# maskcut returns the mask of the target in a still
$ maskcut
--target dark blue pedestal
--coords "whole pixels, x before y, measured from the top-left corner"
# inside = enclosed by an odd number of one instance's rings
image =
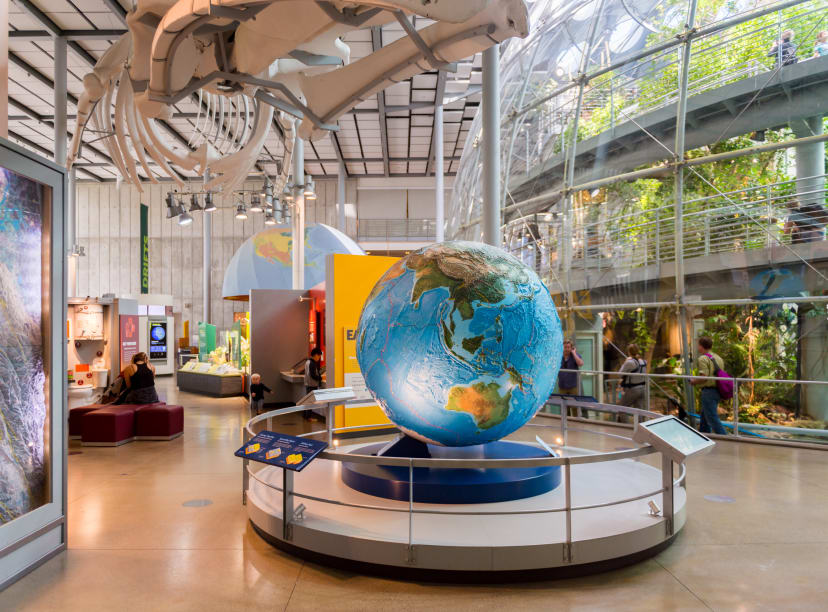
[[[501,502],[540,495],[556,488],[561,482],[560,468],[556,466],[533,468],[453,469],[414,468],[414,477],[413,496],[415,502],[452,504]],[[382,451],[382,456],[409,457],[471,458],[502,459],[549,457],[547,451],[534,446],[513,442],[498,441],[472,448],[450,448],[428,445],[404,436],[400,441],[388,448],[382,443],[365,446],[354,452],[361,454],[376,454]],[[385,466],[343,462],[342,477],[344,483],[355,490],[382,498],[409,501],[409,469],[405,467]]]

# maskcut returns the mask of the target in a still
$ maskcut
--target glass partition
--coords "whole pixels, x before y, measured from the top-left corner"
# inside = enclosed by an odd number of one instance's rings
[[[621,391],[616,374],[630,343],[646,345],[649,408],[693,420],[699,413],[698,387],[689,380],[696,372],[698,335],[710,336],[729,374],[739,379],[735,400],[720,402],[720,417],[731,435],[828,443],[828,365],[824,348],[828,333],[828,244],[825,240],[828,119],[828,57],[818,40],[828,36],[828,0],[769,2],[762,0],[671,0],[640,2],[601,0],[564,3],[549,0],[532,3],[532,31],[525,41],[511,41],[503,51],[501,141],[503,247],[540,273],[558,305],[567,336],[583,342],[597,332],[605,349],[593,367],[591,392],[599,399],[619,401]],[[482,127],[476,119],[465,147],[447,217],[447,237],[480,240]]]

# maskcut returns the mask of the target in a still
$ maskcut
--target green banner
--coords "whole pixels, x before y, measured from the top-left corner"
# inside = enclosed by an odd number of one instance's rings
[[[209,360],[209,355],[216,347],[216,326],[202,322],[198,322],[199,346],[199,361],[205,362]]]
[[[140,204],[140,233],[139,248],[140,272],[140,294],[149,294],[149,250],[148,227],[148,206],[144,204]]]

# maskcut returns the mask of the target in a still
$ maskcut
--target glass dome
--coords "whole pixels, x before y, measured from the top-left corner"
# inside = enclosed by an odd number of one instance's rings
[[[628,355],[627,343],[641,345],[651,372],[691,372],[698,353],[694,337],[710,336],[734,375],[745,378],[737,405],[750,407],[743,420],[824,428],[828,439],[828,361],[823,354],[828,334],[828,247],[825,243],[828,87],[828,0],[773,2],[763,0],[540,0],[530,3],[531,31],[527,38],[501,45],[501,212],[503,247],[540,273],[559,306],[566,329],[591,353],[591,375],[581,375],[582,391],[597,397],[615,397],[609,376]],[[466,143],[446,217],[447,239],[482,240],[482,114],[477,115]],[[647,383],[664,407],[692,407],[695,401],[689,385],[678,380]]]

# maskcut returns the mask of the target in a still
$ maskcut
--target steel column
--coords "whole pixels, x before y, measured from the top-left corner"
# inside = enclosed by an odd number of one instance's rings
[[[203,304],[203,321],[206,323],[211,323],[211,305],[212,293],[211,289],[212,277],[212,255],[211,251],[212,225],[212,212],[202,212],[203,222],[203,288],[202,294]]]
[[[674,223],[676,299],[682,348],[682,358],[685,373],[690,373],[692,365],[687,310],[685,303],[684,237],[683,192],[684,178],[685,140],[687,105],[687,93],[692,41],[689,36],[694,27],[698,0],[690,0],[682,45],[681,69],[677,109],[674,157],[675,161],[674,206]],[[689,410],[694,412],[695,400],[692,386],[688,380],[684,381],[685,396]]]
[[[57,37],[54,40],[54,105],[55,109],[54,130],[54,162],[61,166],[65,166],[67,155],[67,55],[67,42],[65,38]]]
[[[346,218],[345,211],[346,189],[345,183],[346,173],[344,162],[340,161],[338,166],[337,195],[338,230],[346,234]]]
[[[500,215],[500,125],[499,46],[495,45],[483,51],[482,67],[483,71],[483,116],[482,120],[483,132],[483,242],[495,246],[501,246]]]
[[[443,105],[440,103],[434,107],[434,161],[435,183],[435,195],[436,213],[435,217],[436,227],[436,242],[444,242],[445,209],[444,168],[444,138]]]
[[[292,234],[292,261],[293,279],[292,286],[294,290],[304,290],[304,245],[305,213],[303,187],[304,183],[304,142],[299,136],[299,126],[298,121],[295,130],[295,140],[293,152],[294,170],[293,168],[294,199],[293,214],[291,218]]]

